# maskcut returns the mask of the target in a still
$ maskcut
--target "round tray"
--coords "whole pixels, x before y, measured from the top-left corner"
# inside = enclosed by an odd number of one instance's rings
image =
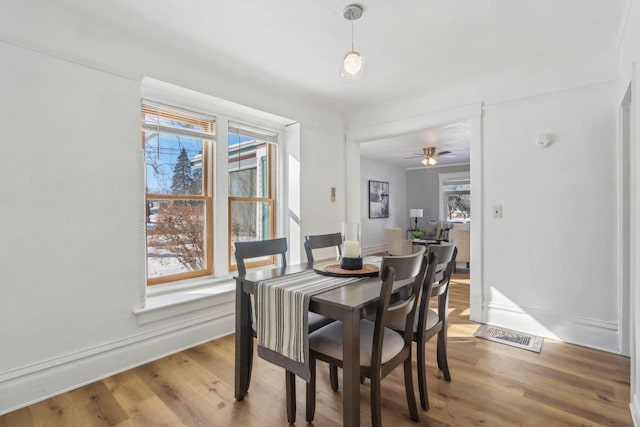
[[[342,269],[339,262],[331,262],[314,265],[314,271],[319,274],[327,276],[340,277],[374,277],[379,275],[379,268],[377,265],[373,264],[364,263],[362,269],[358,270],[350,270]]]

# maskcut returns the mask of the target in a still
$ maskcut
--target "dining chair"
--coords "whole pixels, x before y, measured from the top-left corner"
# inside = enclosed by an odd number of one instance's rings
[[[419,420],[413,387],[412,370],[412,333],[399,334],[386,326],[393,321],[405,321],[408,330],[413,322],[425,275],[433,276],[438,255],[430,254],[428,260],[424,254],[424,248],[412,255],[393,257],[383,257],[380,276],[382,280],[380,296],[377,306],[375,322],[364,319],[360,321],[360,375],[371,379],[371,410],[372,426],[381,426],[381,380],[402,363],[404,367],[405,390],[410,417],[414,422]],[[306,402],[306,420],[312,423],[315,413],[316,375],[316,360],[322,360],[333,366],[343,367],[343,323],[338,321],[312,332],[309,336],[309,345],[311,380],[307,383]],[[407,283],[407,279],[411,285],[411,293],[403,300],[390,304],[394,284],[400,281]],[[296,397],[288,394],[287,399]]]
[[[419,391],[421,406],[426,411],[429,407],[426,377],[426,342],[437,334],[437,363],[446,381],[451,381],[447,358],[448,296],[449,284],[452,271],[455,265],[457,250],[453,241],[447,244],[429,245],[427,249],[427,254],[437,255],[438,264],[432,279],[426,278],[424,283],[417,316],[412,324],[396,321],[390,323],[389,327],[400,333],[405,333],[407,325],[411,326],[412,338],[417,344],[417,363]],[[428,307],[431,297],[438,297],[438,308],[437,312]]]
[[[314,264],[314,259],[313,250],[325,248],[336,247],[338,258],[342,256],[341,247],[342,241],[342,237],[341,233],[330,233],[332,234],[316,235],[309,235],[305,236],[304,246],[309,266]]]
[[[280,264],[282,268],[286,267],[287,238],[278,238],[268,240],[239,242],[235,242],[235,255],[238,272],[238,278],[241,279],[246,275],[246,266],[245,261],[251,259],[272,256],[280,256]],[[334,320],[316,313],[308,312],[308,330],[311,332],[335,321]],[[286,370],[285,381],[287,390],[295,394],[295,375]],[[295,422],[295,400],[291,401],[287,401],[287,416],[290,423]],[[251,315],[249,319],[253,336],[258,337],[254,325],[255,313],[252,306],[253,302],[251,297],[249,304]],[[253,347],[251,344],[249,354],[248,378],[250,382],[253,360]]]

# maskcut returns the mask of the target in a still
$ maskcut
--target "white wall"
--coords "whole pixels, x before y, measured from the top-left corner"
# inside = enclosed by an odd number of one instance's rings
[[[485,298],[486,319],[489,323],[522,329],[572,342],[610,351],[617,351],[616,220],[616,129],[615,84],[606,83],[589,87],[485,107],[483,128],[484,196],[488,210],[497,205],[502,205],[503,219],[494,219],[487,213],[484,222]],[[533,143],[541,132],[553,133],[555,142],[543,150]]]
[[[341,231],[341,223],[345,221],[345,188],[344,133],[340,130],[330,134],[331,130],[322,131],[311,129],[302,132],[302,183],[313,183],[313,187],[307,185],[303,186],[301,195],[302,205],[302,235],[333,233]],[[336,202],[331,201],[331,187],[336,187]]]
[[[383,121],[391,127],[409,117],[436,115],[453,107],[463,108],[479,102],[483,103],[481,156],[471,156],[471,172],[481,170],[481,212],[474,210],[474,224],[481,220],[482,232],[473,234],[472,245],[481,239],[482,262],[480,277],[472,278],[472,297],[481,299],[483,321],[613,352],[618,352],[617,251],[616,112],[617,72],[614,49],[582,58],[572,58],[523,70],[507,70],[499,76],[482,76],[453,88],[437,88],[399,105],[374,107],[356,112],[348,117],[349,135],[356,135]],[[553,133],[557,140],[545,151],[535,147],[534,142],[541,132]],[[502,205],[504,219],[492,220],[491,211],[493,205]],[[474,295],[474,281],[482,284],[480,292]]]
[[[631,357],[631,412],[636,426],[640,425],[640,398],[639,394],[640,380],[640,329],[638,325],[640,301],[640,214],[638,210],[640,206],[640,187],[639,182],[640,150],[638,145],[640,125],[640,92],[637,87],[640,82],[640,76],[638,69],[640,62],[640,3],[636,0],[629,0],[620,47],[620,81],[617,100],[620,104],[630,82],[632,90],[631,119],[630,176],[631,238],[630,292],[631,296],[631,345],[630,349]]]
[[[408,228],[409,213],[406,201],[406,173],[404,169],[392,167],[383,163],[361,158],[360,195],[361,204],[360,211],[361,215],[363,252],[370,253],[386,250],[386,242],[383,228],[394,227]],[[368,182],[370,180],[389,182],[389,218],[368,218],[369,207]]]
[[[169,46],[157,46],[77,17],[49,2],[13,2],[10,8],[4,3],[0,15],[0,126],[3,136],[0,160],[0,232],[3,242],[0,257],[2,280],[0,287],[0,414],[175,351],[233,331],[233,293],[191,302],[186,309],[169,317],[150,315],[144,320],[133,312],[143,306],[145,299],[145,266],[143,165],[139,128],[140,77],[145,75],[299,121],[301,130],[300,159],[302,199],[301,233],[338,227],[344,219],[344,149],[341,117],[313,105],[285,87],[242,79],[242,75],[229,73],[212,58],[192,57]],[[328,194],[328,185],[338,188],[338,201],[332,205],[316,203],[312,197]],[[37,31],[25,23],[25,15],[38,25]]]

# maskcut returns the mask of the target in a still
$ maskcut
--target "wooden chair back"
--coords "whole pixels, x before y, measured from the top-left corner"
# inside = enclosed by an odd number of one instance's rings
[[[239,276],[242,277],[246,275],[246,271],[245,260],[268,256],[280,255],[281,259],[281,266],[286,268],[286,262],[287,242],[286,238],[275,238],[277,239],[239,242],[235,242],[235,255]]]
[[[428,273],[432,278],[438,255],[432,254],[425,258],[425,251],[423,247],[418,253],[411,255],[392,257],[384,257],[381,264],[381,271],[380,276],[383,282],[382,284],[379,302],[377,307],[374,331],[371,371],[375,373],[377,369],[381,369],[381,358],[383,347],[384,330],[389,323],[397,319],[405,318],[409,332],[404,334],[405,346],[410,348],[413,336],[409,325],[413,325],[416,310],[425,277]],[[405,282],[411,279],[411,292],[407,298],[403,300],[390,305],[394,284],[400,282]],[[383,371],[382,376],[387,374]]]
[[[418,322],[417,331],[425,331],[430,298],[438,295],[438,314],[441,321],[445,321],[447,314],[448,292],[451,275],[455,266],[457,251],[454,241],[448,244],[432,245],[428,247],[428,253],[437,255],[438,263],[434,275],[431,279],[431,283],[425,281],[418,311]]]
[[[333,247],[337,248],[338,257],[342,256],[341,248],[342,240],[343,242],[341,233],[330,233],[332,234],[316,235],[309,235],[305,236],[304,246],[307,258],[309,264],[313,264],[314,261],[313,250],[317,249]]]

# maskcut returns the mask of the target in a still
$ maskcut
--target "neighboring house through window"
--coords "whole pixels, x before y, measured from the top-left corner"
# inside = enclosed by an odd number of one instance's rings
[[[229,270],[236,270],[235,253],[235,241],[265,240],[275,237],[275,199],[274,195],[275,165],[278,133],[272,131],[261,129],[245,124],[230,122],[228,134],[229,207]],[[267,258],[254,260],[246,265],[249,267],[268,264],[272,262],[271,256]]]

